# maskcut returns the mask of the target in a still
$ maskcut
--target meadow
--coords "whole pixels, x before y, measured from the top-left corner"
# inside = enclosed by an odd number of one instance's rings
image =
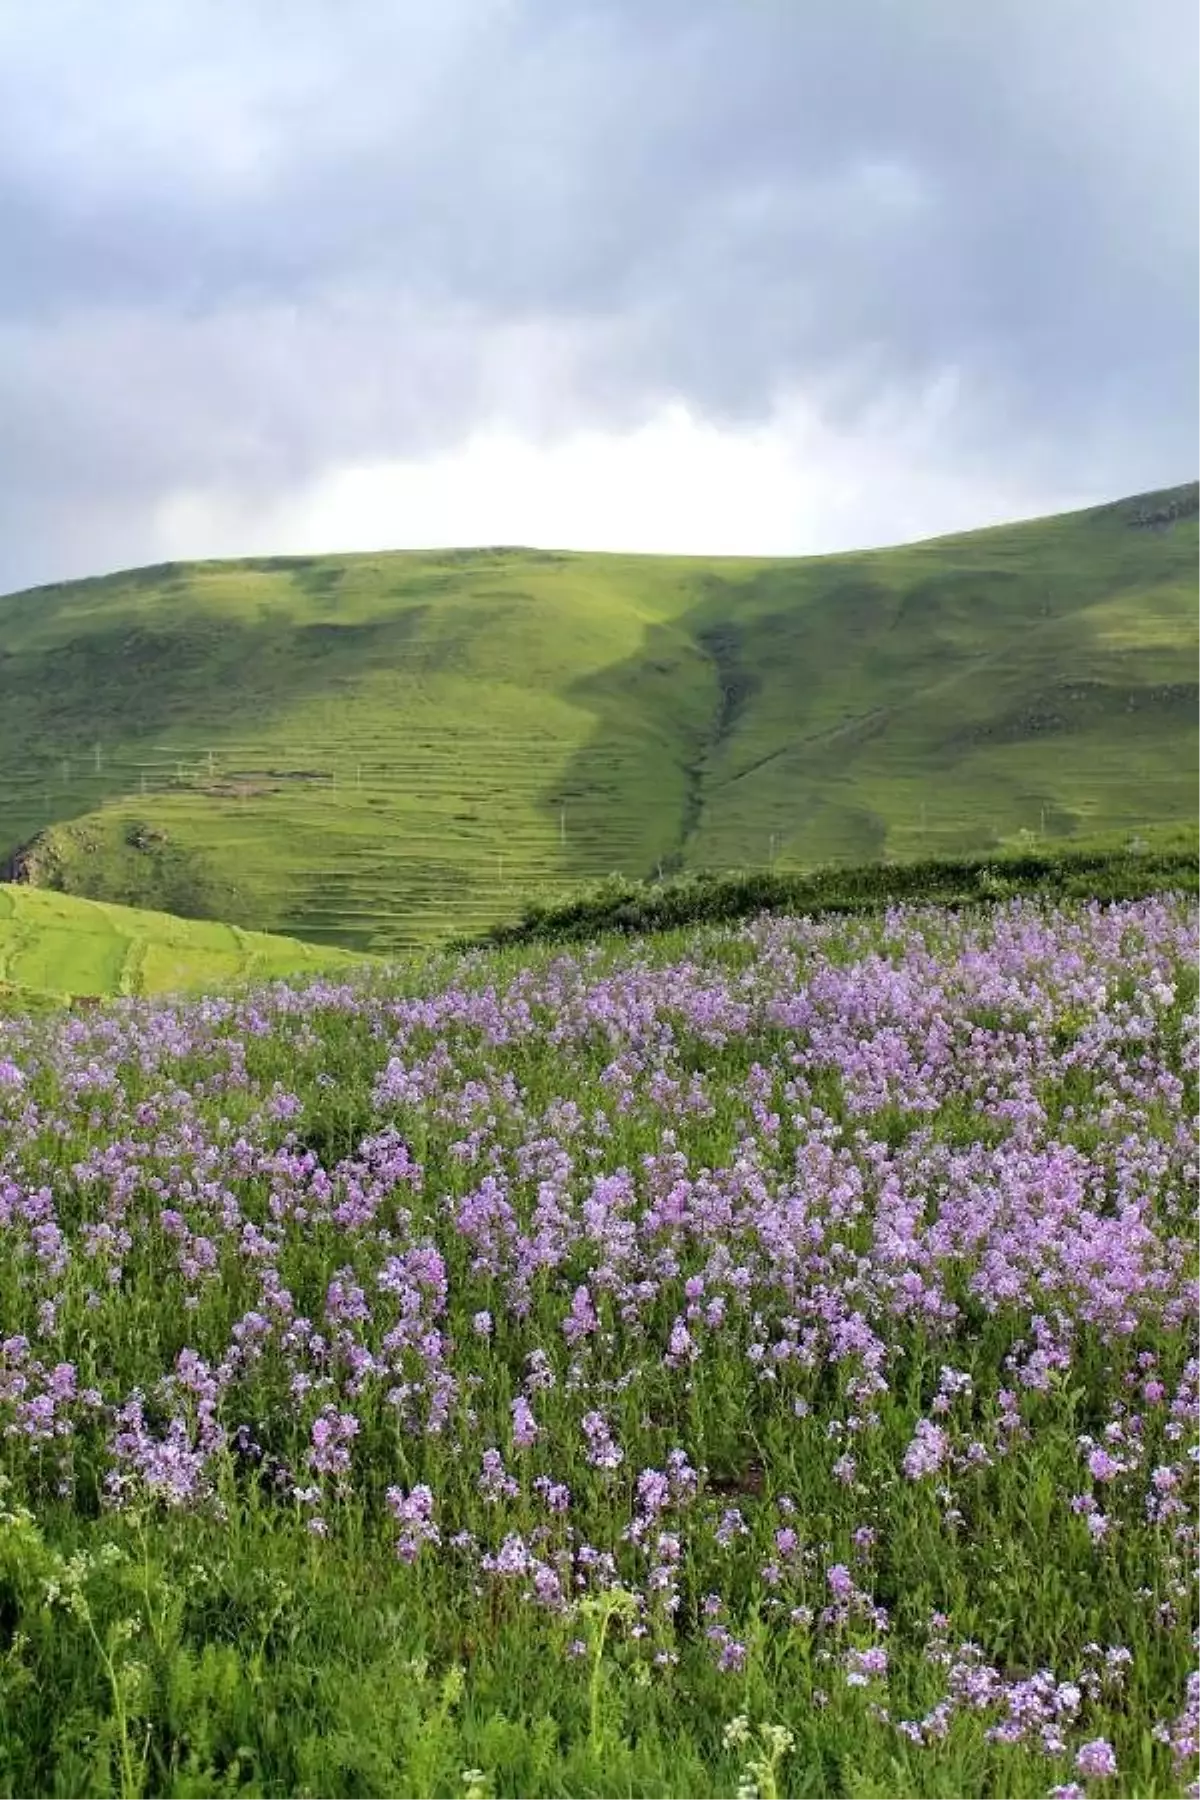
[[[125,1000],[80,1016],[0,1019],[0,1791],[7,1794],[320,1795],[1173,1795],[1194,1781],[1200,1725],[1194,1586],[1197,1451],[1195,899],[1167,894],[1113,902],[1004,899],[985,907],[891,906],[860,917],[770,915],[582,946],[526,944],[168,1004]]]
[[[885,551],[805,559],[715,559],[592,555],[513,549],[267,559],[147,568],[0,598],[0,861],[39,887],[385,954],[485,931],[539,896],[558,897],[618,870],[631,880],[700,869],[797,870],[816,865],[1167,841],[1196,822],[1196,485],[1165,494]]]
[[[0,1003],[60,1002],[74,997],[135,996],[183,992],[354,966],[364,960],[347,952],[213,922],[184,919],[161,913],[98,902],[22,885],[0,884]]]

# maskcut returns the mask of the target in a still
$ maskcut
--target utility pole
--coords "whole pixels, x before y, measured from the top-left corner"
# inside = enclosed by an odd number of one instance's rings
[[[560,844],[565,846],[566,842],[566,809],[563,805],[560,809]]]

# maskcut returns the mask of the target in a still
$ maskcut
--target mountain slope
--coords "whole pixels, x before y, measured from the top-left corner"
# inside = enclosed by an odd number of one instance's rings
[[[317,973],[351,967],[357,959],[348,952],[206,921],[192,920],[15,885],[0,884],[0,998],[31,993],[38,995],[146,995],[199,990],[245,980]]]
[[[803,865],[817,860],[987,850],[1029,832],[1061,841],[1150,833],[1196,820],[1196,485],[1077,513],[868,554],[780,560],[625,557],[509,550],[277,559],[165,566],[0,599],[0,859],[32,844],[15,871],[38,884],[364,947],[387,948],[478,928],[513,913],[532,889],[664,867]]]

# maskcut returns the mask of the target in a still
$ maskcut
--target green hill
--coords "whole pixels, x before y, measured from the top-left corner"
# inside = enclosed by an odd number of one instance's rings
[[[1196,485],[1094,509],[875,553],[781,560],[600,556],[514,549],[269,559],[155,567],[0,599],[0,850],[19,878],[66,891],[380,950],[478,930],[515,915],[530,896],[608,874],[970,854],[1034,842],[1061,847],[1194,830],[1197,800]]]
[[[211,922],[186,919],[16,885],[0,885],[0,1002],[83,996],[140,995],[193,991],[245,981],[347,968],[359,960],[351,953]]]

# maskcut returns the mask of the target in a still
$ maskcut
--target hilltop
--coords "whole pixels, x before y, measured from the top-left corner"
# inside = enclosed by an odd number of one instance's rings
[[[379,951],[479,930],[516,915],[527,898],[609,874],[966,855],[1035,842],[1057,848],[1138,837],[1161,843],[1196,821],[1196,484],[1083,511],[889,550],[805,559],[698,559],[505,549],[264,559],[167,565],[28,591],[0,601],[0,859],[19,880],[84,895]]]

